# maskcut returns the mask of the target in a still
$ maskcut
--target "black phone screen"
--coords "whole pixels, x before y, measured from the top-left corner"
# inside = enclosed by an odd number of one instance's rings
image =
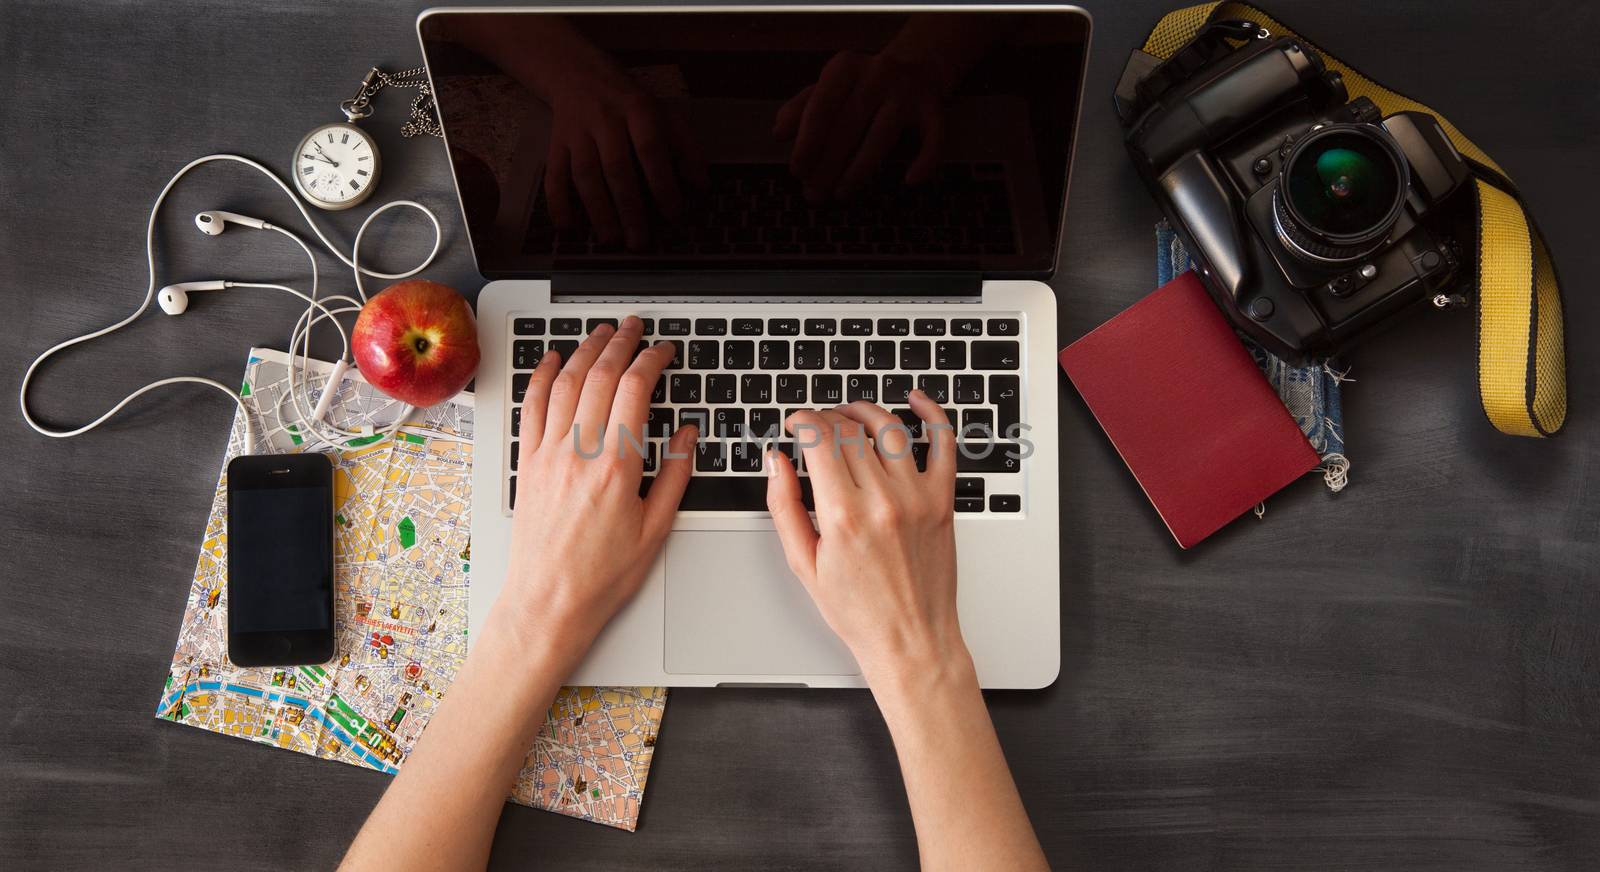
[[[281,665],[322,662],[331,657],[333,646],[333,551],[332,468],[327,458],[318,454],[238,457],[228,467],[228,620],[229,658],[238,665]]]

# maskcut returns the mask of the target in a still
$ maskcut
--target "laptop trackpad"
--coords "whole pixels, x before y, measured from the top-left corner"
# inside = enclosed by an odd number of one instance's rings
[[[789,570],[775,532],[677,531],[669,536],[666,547],[665,622],[665,669],[668,673],[750,675],[853,675],[859,672],[852,656],[826,625],[801,583]]]

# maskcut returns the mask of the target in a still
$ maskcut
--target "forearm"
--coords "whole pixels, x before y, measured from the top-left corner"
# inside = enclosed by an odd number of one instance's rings
[[[922,867],[929,870],[991,868],[1018,870],[1047,869],[1046,862],[1014,784],[996,736],[969,657],[963,650],[959,655],[930,661],[929,665],[872,678],[873,691],[893,737],[918,838]]]
[[[506,798],[562,681],[572,664],[555,639],[531,647],[490,620],[426,729],[345,857],[342,869],[483,869],[487,864],[493,833]]]

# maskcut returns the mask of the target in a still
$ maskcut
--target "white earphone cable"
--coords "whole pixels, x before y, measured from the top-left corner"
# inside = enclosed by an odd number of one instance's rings
[[[146,249],[148,283],[145,297],[130,315],[108,326],[56,344],[35,358],[24,373],[19,390],[19,404],[25,422],[35,431],[51,438],[69,438],[89,432],[105,422],[136,398],[159,387],[179,383],[194,383],[213,387],[227,394],[244,414],[246,453],[255,451],[254,434],[247,405],[233,389],[213,379],[194,376],[176,376],[152,382],[132,392],[95,420],[74,429],[57,430],[45,426],[33,417],[26,400],[32,377],[45,360],[68,348],[109,334],[133,322],[148,309],[156,294],[155,224],[161,205],[176,183],[193,168],[214,161],[232,161],[252,167],[274,182],[294,204],[314,234],[332,254],[353,271],[360,302],[343,295],[326,298],[351,305],[331,310],[317,299],[319,279],[314,254],[304,241],[285,229],[263,222],[261,228],[274,230],[297,242],[311,262],[312,286],[309,295],[283,285],[227,281],[223,287],[271,288],[288,292],[307,302],[306,310],[297,321],[290,338],[290,393],[296,415],[309,436],[331,443],[337,438],[364,435],[315,420],[303,407],[303,370],[309,357],[309,337],[312,326],[325,318],[334,322],[344,346],[338,373],[350,363],[350,338],[335,316],[359,311],[367,297],[361,281],[362,274],[390,281],[412,277],[432,263],[442,244],[442,229],[436,215],[422,204],[409,200],[392,201],[371,212],[359,227],[349,258],[333,245],[289,186],[263,164],[236,154],[213,154],[190,161],[171,177],[153,203],[147,220]],[[436,239],[430,253],[415,268],[399,273],[385,273],[359,266],[359,246],[366,229],[378,215],[399,205],[419,209],[433,224]],[[412,408],[407,405],[385,434],[392,434],[408,418]],[[297,374],[295,345],[303,347]],[[338,389],[331,382],[323,390]]]

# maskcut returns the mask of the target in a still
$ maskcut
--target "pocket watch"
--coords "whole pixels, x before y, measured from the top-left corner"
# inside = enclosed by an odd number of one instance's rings
[[[364,201],[374,191],[380,173],[381,159],[375,140],[355,123],[373,114],[371,100],[386,87],[412,88],[419,91],[411,106],[411,117],[401,129],[402,135],[408,138],[419,134],[442,135],[434,110],[431,89],[423,67],[391,75],[374,67],[367,73],[356,96],[339,104],[347,121],[327,124],[313,130],[301,140],[292,158],[294,185],[307,202],[326,210],[348,209]]]

